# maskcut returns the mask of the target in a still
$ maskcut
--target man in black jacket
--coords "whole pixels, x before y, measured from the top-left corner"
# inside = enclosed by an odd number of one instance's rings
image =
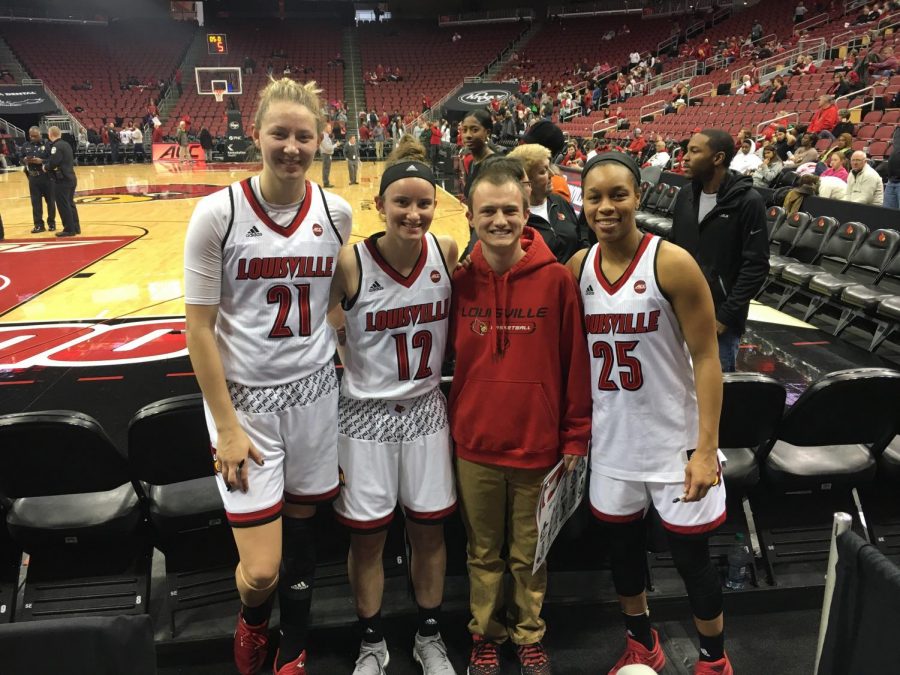
[[[57,209],[62,221],[63,231],[56,233],[56,237],[68,237],[80,234],[80,224],[74,198],[77,181],[74,169],[74,157],[71,145],[66,141],[61,139],[61,130],[55,126],[51,126],[48,130],[48,138],[51,144],[50,152],[45,168],[51,179],[55,184],[55,197]]]
[[[767,230],[764,199],[752,188],[752,177],[740,175],[727,169],[735,153],[734,141],[727,132],[717,129],[707,129],[693,135],[684,158],[685,172],[693,181],[679,192],[675,205],[671,241],[689,251],[697,261],[710,285],[715,305],[720,357],[723,372],[734,372],[740,337],[744,330],[750,302],[766,279],[769,267]]]

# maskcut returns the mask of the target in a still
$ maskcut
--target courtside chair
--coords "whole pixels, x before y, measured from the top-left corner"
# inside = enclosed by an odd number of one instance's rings
[[[12,540],[6,525],[6,510],[3,504],[0,504],[0,625],[8,623],[13,620],[15,610],[16,592],[22,553],[20,547]]]
[[[854,514],[854,526],[862,533],[862,516],[857,488],[871,483],[876,473],[876,460],[897,427],[900,416],[900,372],[883,368],[858,368],[833,372],[812,383],[785,414],[772,438],[762,446],[758,458],[762,471],[762,481],[750,498],[770,578],[776,582],[776,568],[791,563],[801,563],[823,571],[829,550],[832,515],[837,510]]]
[[[139,497],[129,477],[125,458],[114,446],[100,425],[92,417],[68,409],[0,415],[0,461],[5,469],[0,474],[0,498],[11,502],[6,521],[13,540],[30,554],[23,603],[17,611],[16,621],[89,615],[136,614],[146,612],[149,584],[150,547],[145,536]]]
[[[140,482],[145,495],[144,506],[152,528],[153,543],[165,556],[167,601],[172,637],[176,635],[176,614],[181,610],[223,602],[236,602],[238,596],[234,581],[234,571],[238,558],[234,542],[215,480],[213,463],[201,394],[190,394],[156,401],[141,408],[130,421],[128,431],[128,466],[133,480]]]

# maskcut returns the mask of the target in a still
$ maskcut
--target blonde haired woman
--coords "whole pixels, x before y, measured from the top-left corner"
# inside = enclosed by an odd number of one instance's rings
[[[262,157],[263,171],[199,201],[188,227],[185,249],[185,293],[188,351],[203,394],[219,488],[240,556],[235,577],[242,604],[234,640],[234,660],[241,675],[252,675],[260,671],[268,650],[268,620],[276,590],[280,604],[281,638],[274,668],[277,675],[305,675],[306,641],[316,553],[311,523],[317,505],[338,495],[337,426],[338,384],[334,369],[335,336],[326,319],[331,282],[340,249],[351,233],[351,207],[341,198],[326,192],[306,178],[325,125],[319,91],[313,82],[302,85],[287,78],[271,82],[262,92],[251,136]]]

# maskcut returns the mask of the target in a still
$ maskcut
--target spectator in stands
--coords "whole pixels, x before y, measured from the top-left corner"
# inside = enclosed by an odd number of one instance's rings
[[[574,141],[569,143],[566,149],[565,154],[560,163],[561,166],[577,168],[581,168],[584,164],[585,158],[584,154],[579,149],[576,143]]]
[[[571,203],[571,195],[566,178],[562,176],[560,170],[552,163],[559,160],[566,146],[565,136],[560,128],[551,122],[539,120],[526,131],[522,138],[523,144],[536,143],[546,148],[550,151],[551,192],[561,196]]]
[[[655,142],[655,153],[641,166],[646,167],[657,167],[663,170],[667,166],[671,158],[670,154],[668,153],[665,141],[660,139]]]
[[[794,151],[788,151],[788,159],[785,163],[785,168],[795,168],[807,163],[814,163],[818,161],[819,153],[815,147],[816,139],[811,133],[804,133],[800,141]]]
[[[756,102],[761,103],[780,103],[787,97],[788,89],[783,80],[784,79],[777,75]]]
[[[736,153],[729,166],[731,170],[744,175],[752,175],[756,169],[762,162],[761,158],[753,152],[753,143],[749,138],[742,141],[740,150]]]
[[[877,20],[880,14],[869,5],[865,4],[856,19],[853,25],[860,25]]]
[[[788,216],[801,210],[803,203],[807,196],[814,196],[818,194],[819,181],[819,177],[813,174],[808,174],[800,177],[798,186],[790,190],[786,196],[784,202],[783,207]]]
[[[742,76],[742,83],[735,92],[736,95],[749,95],[759,93],[759,87],[756,81],[748,73]]]
[[[821,175],[818,191],[818,196],[823,198],[839,200],[845,200],[847,191],[847,183],[839,178],[832,176],[827,176]]]
[[[898,60],[894,55],[893,47],[887,46],[882,49],[880,56],[881,60],[877,62],[871,63],[868,65],[869,72],[881,77],[891,77],[898,69]]]
[[[719,340],[719,354],[723,372],[735,371],[738,347],[748,314],[750,300],[754,297],[767,277],[769,249],[766,222],[765,204],[761,196],[752,188],[752,178],[728,170],[734,154],[734,141],[728,133],[719,129],[707,129],[692,135],[683,161],[686,175],[693,181],[679,192],[675,202],[673,224],[670,240],[688,250],[697,260],[711,288],[716,311],[716,323]]]
[[[567,200],[563,197],[551,191],[550,151],[542,145],[532,143],[517,146],[507,156],[522,162],[530,183],[529,210],[528,225],[538,231],[558,261],[564,263],[579,249],[587,247],[586,234],[579,229],[577,216]]]
[[[754,187],[769,187],[772,183],[780,174],[783,169],[783,165],[773,145],[768,145],[763,148],[761,162],[752,173]]]
[[[833,130],[839,120],[838,110],[834,102],[833,96],[826,94],[819,97],[819,108],[815,111],[807,128],[807,133],[817,135],[819,138],[834,139]]]
[[[839,121],[832,131],[833,135],[838,138],[845,134],[851,137],[851,141],[852,143],[852,137],[855,133],[855,125],[850,120],[850,114],[848,110],[843,109],[839,111]],[[850,143],[848,142],[848,148]]]
[[[640,159],[647,145],[647,139],[644,137],[640,128],[635,128],[634,130],[633,137],[627,148],[628,152],[640,161]]]
[[[829,157],[827,163],[828,168],[821,174],[821,177],[835,176],[847,183],[849,173],[845,166],[845,158],[842,152],[834,152]]]
[[[800,0],[796,6],[794,10],[794,24],[799,23],[803,21],[808,11],[804,4],[804,0]]]
[[[751,26],[750,37],[751,40],[754,45],[758,43],[762,38],[764,34],[764,30],[762,25],[758,19],[755,19],[753,25]]]
[[[868,164],[865,152],[861,151],[856,151],[852,153],[850,161],[851,171],[848,177],[846,201],[881,206],[884,199],[884,186],[880,175]]]
[[[849,160],[850,153],[852,152],[852,138],[849,133],[844,133],[837,137],[834,144],[825,151],[819,160],[827,165],[831,156],[835,154],[841,155],[842,159],[845,163]]]
[[[826,93],[836,98],[848,95],[851,91],[851,86],[844,73],[839,72],[834,74],[834,79],[832,85],[827,89]]]

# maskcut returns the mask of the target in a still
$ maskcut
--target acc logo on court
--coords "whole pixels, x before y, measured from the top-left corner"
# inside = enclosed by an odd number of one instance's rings
[[[498,90],[481,90],[469,92],[458,97],[458,100],[464,104],[481,106],[486,105],[492,101],[496,97],[503,101],[509,97],[509,92],[505,90],[496,89]]]
[[[137,186],[117,186],[78,191],[75,196],[77,204],[93,204],[136,203],[157,200],[190,199],[200,198],[220,190],[226,186],[203,184],[149,184]]]

